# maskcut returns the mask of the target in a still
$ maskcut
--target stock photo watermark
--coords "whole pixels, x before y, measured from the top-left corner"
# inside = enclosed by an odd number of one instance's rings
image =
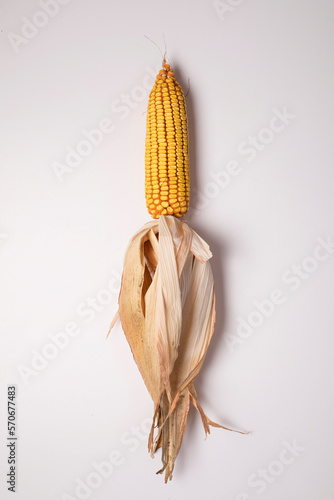
[[[51,362],[57,358],[61,352],[70,345],[72,339],[79,336],[82,332],[82,328],[79,326],[77,318],[82,318],[88,324],[92,322],[96,317],[99,314],[114,301],[116,302],[119,291],[121,279],[121,274],[117,271],[112,271],[112,277],[104,288],[100,289],[95,295],[87,297],[86,299],[78,304],[75,310],[76,318],[66,323],[63,329],[54,333],[48,333],[48,342],[44,344],[42,348],[31,348],[31,357],[28,364],[20,364],[17,368],[20,376],[25,385],[28,385],[29,381],[37,376],[47,368]]]
[[[253,162],[274,140],[276,136],[284,131],[296,117],[296,115],[288,111],[286,105],[279,109],[274,107],[271,117],[268,122],[267,126],[263,127],[254,135],[250,135],[244,140],[240,142],[237,148],[237,153],[249,163]],[[229,186],[233,179],[241,175],[245,169],[239,160],[235,159],[227,162],[225,168],[217,171],[213,171],[209,172],[210,181],[206,182],[201,189],[194,189],[190,192],[194,196],[193,209],[197,212],[208,207],[211,201],[216,198]]]
[[[158,70],[150,67],[146,67],[146,73],[142,79],[141,84],[133,87],[130,92],[121,94],[120,96],[113,100],[110,106],[110,110],[114,118],[104,117],[100,119],[96,127],[89,129],[82,129],[80,134],[82,138],[73,146],[67,145],[65,148],[65,154],[62,161],[52,161],[52,168],[58,180],[63,183],[65,176],[71,173],[82,164],[83,160],[89,156],[103,143],[104,139],[115,131],[117,122],[122,121],[129,117],[131,111],[137,108],[140,103],[147,99]]]
[[[132,425],[129,430],[122,433],[120,437],[118,449],[113,450],[101,461],[93,461],[89,473],[84,478],[78,477],[75,480],[74,492],[70,494],[66,493],[61,495],[61,500],[85,500],[91,497],[92,493],[99,488],[100,488],[104,481],[110,478],[116,469],[126,462],[128,456],[138,450],[143,442],[147,441],[148,434],[150,431],[152,423],[151,419],[147,417],[141,421],[140,426]]]
[[[282,273],[281,278],[281,282],[284,287],[276,287],[269,293],[267,297],[260,300],[253,301],[253,310],[243,317],[237,317],[237,323],[235,334],[227,333],[224,336],[225,342],[230,350],[233,351],[237,345],[243,344],[247,339],[251,337],[256,330],[261,327],[266,319],[272,316],[279,307],[287,300],[290,295],[296,291],[316,272],[323,262],[325,262],[333,255],[334,249],[334,241],[331,235],[326,238],[318,237],[316,240],[317,244],[314,246],[312,254],[307,256],[298,264],[294,264]]]
[[[225,20],[226,16],[233,12],[238,7],[245,2],[243,1],[245,0],[224,0],[226,1],[219,0],[215,0],[212,4],[220,20],[223,21]]]
[[[287,468],[292,464],[305,452],[306,448],[297,443],[296,438],[291,441],[286,440],[282,442],[283,447],[277,455],[275,459],[267,463],[265,467],[259,467],[257,471],[248,476],[247,481],[247,486],[253,490],[249,493],[245,491],[238,493],[234,500],[251,500],[254,498],[254,494],[260,495],[265,492],[269,485],[270,485],[276,481],[278,477],[282,476]]]
[[[7,388],[7,442],[6,446],[8,450],[7,459],[8,468],[7,477],[7,489],[12,492],[16,492],[17,472],[17,441],[16,428],[17,408],[16,401],[17,389],[15,385],[11,386],[9,385]]]
[[[18,54],[22,48],[38,35],[43,28],[48,25],[49,21],[57,16],[61,10],[61,7],[68,4],[71,0],[39,0],[39,5],[40,9],[33,14],[30,19],[27,17],[21,17],[21,26],[18,34],[12,31],[7,34],[8,39],[14,52]]]

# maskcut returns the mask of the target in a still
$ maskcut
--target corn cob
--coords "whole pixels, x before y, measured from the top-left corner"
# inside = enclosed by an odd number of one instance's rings
[[[179,217],[185,215],[189,207],[190,184],[189,175],[189,150],[187,117],[185,100],[182,89],[175,79],[169,65],[163,62],[163,68],[158,74],[149,97],[147,117],[147,124],[145,150],[145,189],[146,203],[148,211],[153,218],[158,219],[161,215],[172,215]]]
[[[178,219],[187,212],[189,205],[189,162],[187,116],[184,95],[165,59],[149,97],[145,158],[145,191],[147,208],[152,217],[159,220],[146,223],[131,239],[125,256],[119,300],[119,310],[112,323],[111,328],[119,316],[134,358],[154,403],[154,415],[148,445],[151,456],[161,447],[162,468],[159,473],[165,472],[165,482],[172,478],[174,463],[179,452],[186,426],[189,407],[191,402],[200,414],[206,435],[210,432],[210,426],[231,430],[210,420],[204,412],[199,402],[193,382],[200,370],[213,333],[215,320],[215,299],[214,282],[209,261],[212,255],[206,242],[184,222]]]

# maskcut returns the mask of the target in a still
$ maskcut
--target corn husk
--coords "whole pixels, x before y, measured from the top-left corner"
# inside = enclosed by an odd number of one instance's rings
[[[162,467],[159,473],[165,472],[165,482],[172,478],[174,463],[180,449],[185,430],[190,402],[195,406],[201,417],[206,435],[211,432],[209,425],[226,428],[211,421],[205,414],[200,405],[193,383],[200,370],[214,330],[215,316],[215,299],[214,282],[209,260],[212,255],[207,243],[183,221],[171,216],[162,216],[158,219],[147,223],[131,238],[125,257],[119,301],[119,315],[123,329],[143,379],[154,403],[154,415],[148,443],[149,450],[152,456],[158,448],[162,448]]]

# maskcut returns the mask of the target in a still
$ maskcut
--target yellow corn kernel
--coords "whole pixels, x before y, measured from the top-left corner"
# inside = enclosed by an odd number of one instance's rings
[[[169,65],[163,62],[163,66],[158,75],[150,94],[147,112],[147,125],[145,145],[145,189],[146,203],[149,212],[154,219],[159,218],[161,214],[181,217],[188,211],[190,186],[189,181],[189,155],[187,117],[185,101],[181,87],[175,80],[174,75]]]

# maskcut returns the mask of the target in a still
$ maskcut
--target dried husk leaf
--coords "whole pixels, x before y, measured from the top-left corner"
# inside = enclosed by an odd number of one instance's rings
[[[123,329],[133,354],[136,363],[148,390],[154,402],[158,401],[161,393],[161,381],[159,363],[157,350],[155,344],[155,334],[156,292],[158,273],[157,271],[152,280],[148,273],[144,255],[144,245],[148,241],[149,227],[148,231],[144,230],[137,233],[133,238],[128,247],[125,258],[119,300],[119,313]]]
[[[199,403],[193,382],[201,367],[213,333],[215,320],[215,301],[214,282],[209,261],[212,255],[208,245],[183,221],[171,216],[161,216],[158,221],[152,221],[146,224],[133,236],[128,247],[125,258],[119,302],[119,314],[123,329],[141,374],[154,403],[154,414],[151,432],[149,438],[149,450],[152,456],[158,448],[162,448],[162,468],[159,472],[165,471],[165,481],[172,478],[174,463],[180,449],[186,425],[190,400],[200,414],[206,434],[210,432],[209,425],[226,428],[211,421],[204,413]]]

